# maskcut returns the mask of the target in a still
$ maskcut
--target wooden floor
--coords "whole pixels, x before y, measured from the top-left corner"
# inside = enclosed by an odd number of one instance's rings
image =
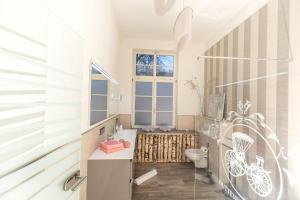
[[[134,166],[134,177],[137,177],[149,171],[154,168],[158,170],[158,175],[138,186],[134,184],[133,191],[133,200],[205,200],[222,200],[229,199],[222,194],[219,190],[215,184],[209,183],[209,179],[206,178],[204,170],[197,169],[197,173],[199,173],[201,178],[195,181],[194,176],[194,167],[192,163],[136,163]]]

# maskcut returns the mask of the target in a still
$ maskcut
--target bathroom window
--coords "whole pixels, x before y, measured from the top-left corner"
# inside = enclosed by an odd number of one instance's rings
[[[172,120],[173,118],[173,90],[174,84],[169,82],[157,82],[156,85],[156,126],[172,126],[173,122]]]
[[[147,126],[151,126],[152,124],[152,108],[153,108],[152,104],[153,102],[152,97],[153,91],[152,93],[153,88],[153,84],[154,83],[150,82],[137,81],[135,85],[135,123],[136,125]]]
[[[154,53],[153,54],[149,53],[136,53],[135,56],[135,75],[138,76],[146,76],[167,77],[173,77],[174,75],[174,64],[175,56],[173,55],[169,55]]]
[[[174,69],[174,56],[170,55],[157,55],[156,58],[156,76],[158,76],[173,77]]]
[[[103,123],[103,121],[114,116],[118,115],[118,103],[120,96],[118,90],[118,82],[105,71],[95,60],[91,59],[90,64],[90,100],[89,105],[90,117],[89,121],[91,126]]]
[[[139,76],[153,76],[154,64],[154,55],[148,54],[136,54],[136,75]]]
[[[135,127],[150,127],[154,128],[165,127],[175,127],[175,98],[174,98],[176,82],[175,75],[175,63],[176,58],[174,52],[165,52],[161,53],[148,51],[134,51],[134,57],[135,61],[134,66],[133,89],[134,93],[133,100],[133,114],[132,121]]]
[[[93,68],[92,67],[91,84],[91,100],[90,125],[96,124],[97,123],[107,118],[108,112],[108,100],[107,102],[108,96],[108,80],[100,73]]]
[[[103,120],[107,118],[107,80],[92,80],[92,85],[91,104],[91,125],[92,125]]]

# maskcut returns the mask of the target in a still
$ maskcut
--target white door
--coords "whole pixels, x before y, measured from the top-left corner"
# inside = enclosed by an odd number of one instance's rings
[[[0,0],[0,199],[11,199],[15,200],[30,199],[48,200],[53,199],[79,199],[79,191],[63,191],[63,184],[67,177],[80,169],[80,125],[81,73],[83,50],[83,40],[39,1],[35,0]]]

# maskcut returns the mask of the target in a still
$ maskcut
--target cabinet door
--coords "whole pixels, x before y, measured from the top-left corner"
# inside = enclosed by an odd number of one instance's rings
[[[116,200],[120,199],[125,200],[130,200],[130,187],[129,189],[131,174],[130,160],[88,160],[88,172],[87,195],[87,199],[90,200]]]

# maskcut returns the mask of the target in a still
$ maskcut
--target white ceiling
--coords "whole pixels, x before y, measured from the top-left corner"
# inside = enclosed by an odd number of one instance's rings
[[[169,12],[162,16],[156,15],[154,8],[154,0],[111,0],[112,2],[115,13],[121,34],[123,36],[142,38],[158,39],[163,40],[173,40],[172,30],[176,17],[180,10],[179,6],[182,0],[177,0],[177,2]],[[219,31],[235,17],[252,4],[255,4],[262,0],[185,0],[185,5],[192,7],[194,11],[193,28],[193,41],[205,43],[212,39],[215,34]]]

